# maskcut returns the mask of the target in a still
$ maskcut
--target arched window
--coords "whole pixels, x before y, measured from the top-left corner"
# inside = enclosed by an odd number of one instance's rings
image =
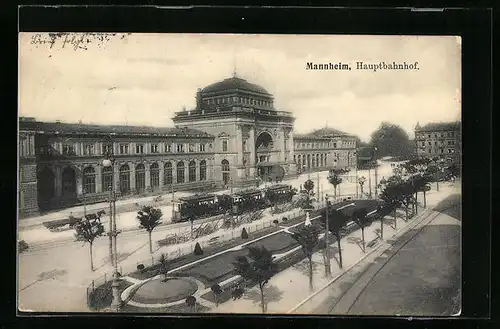
[[[62,192],[63,196],[71,196],[76,194],[76,177],[74,169],[70,168],[71,167],[67,167],[63,170],[62,175]]]
[[[150,167],[150,184],[151,188],[156,189],[159,187],[159,167],[158,163],[152,163]]]
[[[184,174],[185,176],[185,170],[184,163],[181,161],[177,163],[177,183],[184,183],[185,179]]]
[[[135,177],[136,189],[138,193],[141,192],[143,192],[145,189],[145,166],[142,164],[138,164],[135,169]]]
[[[119,172],[120,192],[123,196],[130,193],[130,170],[129,166],[127,164],[120,166]]]
[[[103,167],[101,174],[102,176],[102,186],[103,192],[106,191],[108,191],[112,189],[113,177],[113,167],[109,166],[111,167]]]
[[[167,185],[171,184],[173,183],[172,168],[172,163],[170,162],[166,162],[164,166],[164,184]]]
[[[221,161],[221,163],[222,179],[225,185],[227,185],[230,179],[230,166],[228,160],[225,159]]]
[[[196,165],[195,161],[191,161],[188,166],[188,170],[189,170],[188,174],[189,182],[197,181],[196,180]]]
[[[37,183],[38,189],[38,199],[39,205],[43,210],[48,206],[50,201],[55,195],[55,176],[53,172],[49,167],[45,167],[42,171],[38,172],[37,179],[38,185]]]
[[[207,168],[206,165],[206,161],[204,160],[202,160],[199,165],[200,175],[200,181],[205,181],[206,179],[206,172]]]
[[[86,194],[91,194],[96,192],[96,178],[95,169],[92,167],[86,167],[83,171],[83,192]]]

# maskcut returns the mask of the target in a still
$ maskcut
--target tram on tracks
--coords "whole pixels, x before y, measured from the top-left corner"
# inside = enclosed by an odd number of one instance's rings
[[[191,218],[198,219],[229,213],[233,215],[239,215],[243,213],[255,210],[262,209],[282,203],[290,202],[297,191],[292,186],[284,184],[277,184],[263,189],[251,189],[237,192],[233,194],[223,194],[219,195],[207,193],[184,197],[178,199],[173,201],[173,216],[172,220],[174,223],[187,221]]]

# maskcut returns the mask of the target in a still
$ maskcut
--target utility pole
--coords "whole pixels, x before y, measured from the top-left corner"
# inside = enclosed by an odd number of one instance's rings
[[[357,152],[354,154],[356,155],[355,164],[355,177],[356,193],[356,198],[360,197],[359,196],[358,189],[358,165],[357,156]]]
[[[328,278],[331,277],[331,272],[329,242],[329,220],[328,216],[329,208],[329,199],[328,201],[329,196],[327,193],[325,196],[326,203],[325,220],[326,225],[325,238],[325,274]]]
[[[368,169],[369,173],[368,177],[369,183],[369,196],[371,200],[372,197],[372,191],[371,176],[371,168],[369,167]]]
[[[375,198],[377,198],[378,194],[377,194],[378,174],[378,163],[376,153],[377,149],[375,146],[374,150],[374,154],[373,154],[375,166]]]
[[[320,199],[320,188],[319,184],[320,186],[319,172],[317,172],[317,198],[319,203]]]

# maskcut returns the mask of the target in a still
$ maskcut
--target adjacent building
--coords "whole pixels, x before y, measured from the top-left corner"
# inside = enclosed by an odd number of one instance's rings
[[[416,155],[419,157],[449,159],[457,163],[460,161],[461,151],[461,122],[443,122],[441,123],[431,123],[421,126],[417,123],[415,130],[415,145]]]
[[[173,120],[175,127],[171,128],[52,122],[40,122],[33,118],[19,118],[19,212],[21,216],[31,213],[86,203],[100,202],[107,199],[111,189],[121,198],[158,193],[170,190],[201,190],[208,188],[227,186],[250,186],[261,180],[265,180],[273,168],[282,167],[286,177],[295,177],[299,172],[323,170],[333,167],[347,167],[356,165],[356,139],[349,134],[330,128],[319,129],[309,134],[294,136],[293,126],[295,118],[290,112],[279,110],[274,107],[274,98],[268,91],[237,76],[198,89],[195,108],[175,113]],[[111,167],[104,167],[102,161],[110,157],[113,163]]]

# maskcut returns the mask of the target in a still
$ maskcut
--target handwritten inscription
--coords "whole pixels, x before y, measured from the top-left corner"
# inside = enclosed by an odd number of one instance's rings
[[[95,44],[99,47],[117,37],[117,33],[63,33],[33,34],[30,44],[37,46],[35,47],[44,46],[51,48],[59,47],[62,49],[67,48],[71,48],[74,50],[87,50],[89,44]],[[124,39],[128,34],[120,34],[120,39]]]

